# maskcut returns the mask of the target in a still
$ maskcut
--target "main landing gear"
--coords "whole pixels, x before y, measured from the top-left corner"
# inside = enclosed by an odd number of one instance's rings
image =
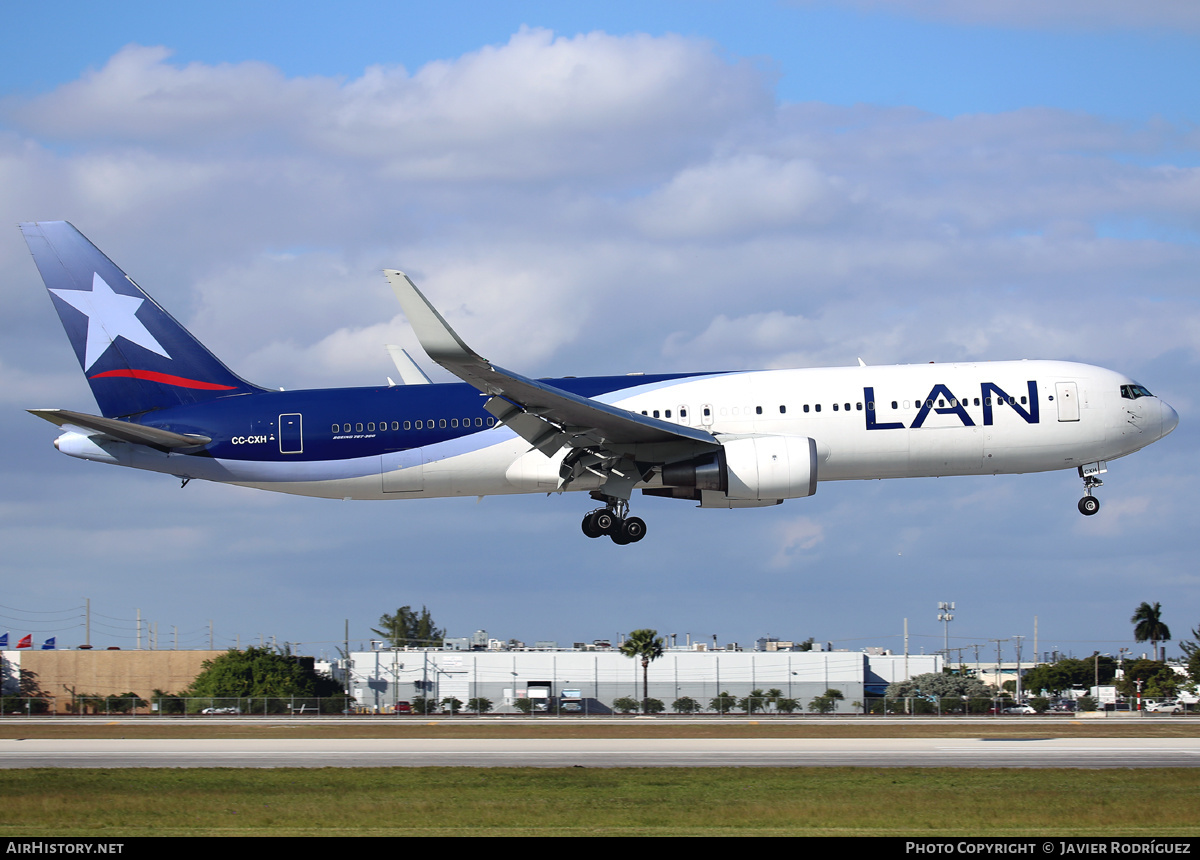
[[[646,524],[641,518],[628,516],[628,501],[612,498],[606,498],[606,507],[589,512],[582,520],[582,531],[590,538],[597,538],[607,534],[615,544],[625,545],[639,541],[646,535]]]
[[[1084,468],[1080,466],[1079,473],[1083,480],[1085,489],[1085,496],[1078,502],[1078,510],[1085,516],[1092,516],[1100,510],[1100,501],[1092,495],[1092,490],[1104,484],[1095,474],[1084,474]]]

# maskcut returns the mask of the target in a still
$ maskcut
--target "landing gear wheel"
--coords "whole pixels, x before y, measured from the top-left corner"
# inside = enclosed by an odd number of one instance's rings
[[[593,511],[584,516],[582,523],[582,529],[585,535],[590,538],[598,538],[605,534],[605,531],[597,526],[595,520],[599,511]]]
[[[626,545],[632,542],[630,538],[625,535],[623,529],[617,529],[610,534],[610,537],[614,544],[621,545],[621,546]]]
[[[598,530],[601,534],[613,534],[614,528],[619,525],[620,520],[611,512],[606,510],[597,510],[591,515],[594,528]]]
[[[1085,516],[1091,516],[1097,513],[1100,508],[1100,501],[1091,495],[1081,498],[1078,504],[1078,508],[1081,514]]]
[[[630,517],[623,521],[622,532],[629,543],[635,543],[641,540],[646,534],[646,524],[640,517]]]

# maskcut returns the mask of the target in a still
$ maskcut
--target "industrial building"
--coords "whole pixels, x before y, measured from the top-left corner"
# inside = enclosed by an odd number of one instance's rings
[[[577,649],[458,650],[390,649],[382,645],[376,650],[351,653],[350,693],[361,708],[376,712],[392,711],[396,703],[422,697],[437,700],[453,697],[465,703],[474,698],[488,698],[495,712],[513,712],[517,699],[549,699],[551,710],[562,698],[583,702],[588,713],[608,713],[617,698],[642,699],[642,661],[626,657],[614,649],[583,650]],[[648,666],[648,695],[669,707],[678,698],[689,697],[705,705],[722,693],[744,698],[753,690],[779,690],[783,697],[799,700],[803,706],[829,689],[838,689],[844,698],[836,704],[839,712],[862,711],[853,704],[882,694],[888,684],[916,674],[942,671],[942,657],[933,655],[883,655],[844,651],[717,651],[671,648]]]
[[[16,696],[19,692],[18,678],[23,675],[48,697],[52,711],[64,713],[77,695],[118,695],[131,692],[144,699],[150,699],[154,690],[172,691],[187,688],[203,668],[203,663],[226,652],[213,650],[6,650],[0,653],[3,666],[3,693]]]

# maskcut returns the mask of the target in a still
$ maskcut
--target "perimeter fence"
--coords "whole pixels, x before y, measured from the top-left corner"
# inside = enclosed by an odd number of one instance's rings
[[[1138,712],[1137,702],[1099,704],[1090,700],[1079,701],[1032,699],[1030,704],[1019,704],[1009,698],[915,697],[902,698],[868,697],[861,701],[848,701],[832,696],[817,696],[806,701],[780,696],[741,696],[725,693],[705,701],[685,696],[668,703],[656,698],[640,699],[621,697],[608,701],[586,698],[523,698],[498,703],[482,697],[471,699],[420,697],[379,707],[363,707],[347,697],[155,697],[80,695],[69,697],[0,697],[0,717],[55,715],[216,717],[227,716],[365,716],[423,717],[588,716],[690,716],[706,718],[753,718],[868,715],[902,718],[906,716],[995,716],[1025,714],[1070,714],[1085,710]],[[1195,706],[1180,706],[1176,709],[1158,711],[1163,714],[1195,712]]]

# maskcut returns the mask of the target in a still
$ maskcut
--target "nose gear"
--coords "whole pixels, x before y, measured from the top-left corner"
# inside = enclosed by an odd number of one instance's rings
[[[1104,463],[1094,463],[1078,467],[1078,472],[1084,483],[1085,495],[1078,503],[1078,510],[1085,516],[1092,516],[1100,510],[1100,501],[1092,495],[1092,491],[1103,485],[1103,481],[1097,475],[1107,471]]]

